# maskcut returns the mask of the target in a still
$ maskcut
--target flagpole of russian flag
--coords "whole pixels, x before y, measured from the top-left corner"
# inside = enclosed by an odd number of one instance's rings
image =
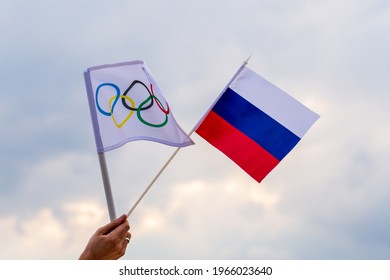
[[[162,167],[145,190],[134,204],[132,208],[129,211],[127,215],[129,217],[144,197],[152,187],[153,185],[157,180],[166,168],[177,154],[180,151],[181,147],[178,147],[171,156]],[[249,56],[243,63],[241,66],[234,75],[218,97],[210,107],[204,114],[202,117],[189,133],[188,135],[189,137],[195,132],[199,125],[203,120],[212,108],[219,98],[229,86],[236,78],[242,70],[248,63],[251,56]]]
[[[194,127],[192,131],[190,132],[192,133],[196,130],[206,117],[212,109],[219,99],[230,85],[237,77],[240,73],[245,67],[248,63],[251,57],[251,54],[243,63],[236,72],[228,83],[215,100],[210,106],[209,108],[203,115]]]

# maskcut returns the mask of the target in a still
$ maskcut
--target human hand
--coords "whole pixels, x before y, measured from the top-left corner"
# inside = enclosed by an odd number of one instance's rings
[[[129,231],[130,226],[127,220],[127,217],[124,213],[123,215],[104,226],[98,229],[91,237],[85,249],[82,253],[79,258],[81,260],[113,260],[118,259],[124,255],[126,251],[131,235]]]

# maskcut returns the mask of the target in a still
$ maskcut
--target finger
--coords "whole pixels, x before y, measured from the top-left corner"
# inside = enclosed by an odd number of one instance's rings
[[[124,213],[123,215],[122,215],[116,219],[102,227],[98,229],[97,233],[104,235],[108,234],[111,232],[126,221],[127,217]]]
[[[108,234],[114,238],[116,238],[121,239],[125,237],[127,233],[130,229],[130,226],[127,220],[124,221],[124,222],[112,230],[112,231]]]

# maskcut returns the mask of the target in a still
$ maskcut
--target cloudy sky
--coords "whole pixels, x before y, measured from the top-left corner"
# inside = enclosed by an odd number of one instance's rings
[[[181,150],[130,218],[132,239],[124,259],[390,259],[390,177],[388,161],[390,157],[390,65],[390,2],[383,0],[326,0],[304,1],[215,0],[118,1],[0,0],[0,129],[0,259],[76,259],[96,229],[109,221],[83,79],[83,71],[90,66],[139,59],[144,60],[163,89],[177,120],[185,131],[189,132],[246,58],[253,55],[248,66],[322,116],[293,150],[260,185],[218,151],[196,135],[191,136],[196,144]],[[175,149],[152,142],[133,142],[106,154],[117,212],[125,214]]]

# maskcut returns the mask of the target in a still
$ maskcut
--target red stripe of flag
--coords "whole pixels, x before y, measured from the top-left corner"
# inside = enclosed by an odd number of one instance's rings
[[[207,141],[226,155],[258,182],[262,181],[267,174],[279,163],[279,161],[249,137],[231,125],[213,111],[210,112],[197,129],[196,132]]]

